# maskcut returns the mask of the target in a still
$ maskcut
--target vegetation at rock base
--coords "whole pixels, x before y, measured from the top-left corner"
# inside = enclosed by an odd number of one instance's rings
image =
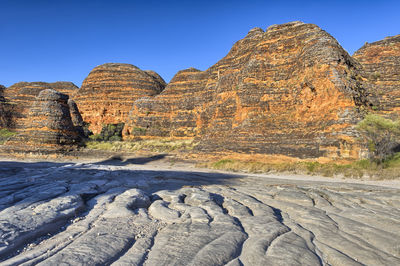
[[[367,143],[370,157],[371,161],[381,164],[390,159],[394,156],[395,152],[400,148],[400,121],[394,121],[390,119],[385,118],[375,114],[368,114],[363,120],[358,123],[357,128],[360,132]]]
[[[0,131],[0,145],[3,144],[11,137],[17,134],[18,133],[9,130],[5,128],[1,128]]]
[[[194,141],[190,139],[180,140],[175,140],[164,138],[166,139],[137,140],[135,141],[96,141],[90,140],[86,142],[86,148],[91,149],[111,151],[119,151],[132,152],[141,150],[145,150],[155,152],[160,152],[183,151],[189,151],[193,149],[196,145]]]
[[[90,134],[89,139],[93,141],[122,141],[122,131],[124,127],[124,123],[120,123],[116,124],[108,124],[104,125],[100,133],[98,134],[91,135]]]
[[[307,161],[297,162],[268,163],[264,162],[247,160],[242,160],[226,158],[221,160],[204,163],[199,163],[198,166],[201,167],[238,172],[261,173],[273,173],[288,172],[296,174],[321,175],[326,177],[341,176],[348,178],[359,178],[367,176],[376,179],[392,179],[399,178],[400,168],[400,153],[397,153],[392,156],[380,164],[366,159],[347,164],[311,162]]]

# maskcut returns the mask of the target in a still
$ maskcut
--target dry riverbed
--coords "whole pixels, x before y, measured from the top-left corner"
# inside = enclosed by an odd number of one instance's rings
[[[400,182],[395,180],[383,181],[345,180],[303,175],[239,174],[194,168],[193,164],[178,162],[172,164],[160,156],[150,156],[142,158],[76,161],[65,162],[0,160],[0,265],[30,265],[35,264],[58,265],[64,263],[74,265],[301,265],[400,265]]]

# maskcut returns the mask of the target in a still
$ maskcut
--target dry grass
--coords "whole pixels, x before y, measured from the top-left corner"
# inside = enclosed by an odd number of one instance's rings
[[[326,163],[312,162],[293,162],[269,163],[247,160],[228,159],[198,164],[198,166],[208,168],[238,172],[261,173],[285,172],[312,175],[320,175],[328,177],[340,176],[350,178],[356,178],[369,177],[375,179],[393,179],[400,178],[400,152],[394,156],[380,165],[379,165],[368,160],[362,160],[347,164]]]
[[[282,160],[269,163],[248,157],[246,159],[228,158],[196,164],[201,167],[238,172],[259,173],[275,173],[284,172],[313,175],[320,175],[328,177],[332,177],[337,176],[351,178],[357,178],[368,177],[374,179],[395,179],[400,178],[400,153],[397,154],[379,165],[368,160],[363,160],[345,164],[341,163],[326,163],[303,161],[299,162]],[[164,138],[162,139],[141,140],[133,141],[90,141],[86,142],[86,148],[88,149],[118,152],[135,152],[139,151],[162,152],[181,152],[184,154],[190,154],[193,149],[197,144],[192,139],[178,140]]]
[[[153,139],[149,140],[125,141],[86,141],[86,148],[90,149],[110,151],[118,151],[133,152],[143,150],[154,152],[161,152],[184,151],[191,151],[196,145],[193,140],[183,140],[161,139]]]

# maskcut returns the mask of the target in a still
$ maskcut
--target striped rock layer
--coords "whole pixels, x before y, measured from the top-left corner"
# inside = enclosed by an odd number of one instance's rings
[[[135,100],[145,96],[152,96],[161,92],[166,85],[164,81],[158,74],[153,71],[144,71],[133,65],[127,64],[108,63],[95,67],[83,82],[81,87],[74,98],[82,115],[84,121],[90,124],[89,129],[95,133],[99,133],[105,124],[111,124],[124,123]]]
[[[69,96],[56,91],[52,89],[46,89],[41,91],[35,100],[30,110],[20,133],[5,143],[6,148],[14,152],[39,152],[44,153],[61,151],[70,149],[79,143],[80,139],[79,133],[73,124],[68,103]]]
[[[4,86],[0,85],[0,128],[5,128],[9,127],[10,123],[10,119],[9,106],[7,102],[4,97],[4,90],[6,89]]]
[[[5,89],[4,94],[5,99],[10,105],[9,109],[11,116],[9,117],[10,123],[9,127],[18,130],[20,130],[24,125],[30,109],[36,98],[42,90],[49,89],[55,89],[55,90],[65,94],[72,95],[78,90],[77,86],[70,82],[57,82],[53,83],[39,82],[19,82]]]
[[[384,114],[395,117],[400,117],[400,35],[397,36],[389,37],[379,41],[371,43],[366,43],[364,46],[354,53],[353,57],[361,63],[363,67],[363,76],[368,80],[369,88],[376,98],[374,104],[378,112]]]
[[[339,44],[333,37],[315,25],[298,22],[270,26],[265,32],[259,28],[252,29],[246,37],[235,44],[227,56],[205,71],[190,69],[178,72],[161,94],[151,98],[144,98],[135,102],[124,131],[124,138],[149,137],[195,138],[199,141],[198,150],[205,152],[272,154],[304,158],[359,158],[362,154],[354,127],[362,115],[362,110],[369,105],[365,90],[358,79],[359,65]]]

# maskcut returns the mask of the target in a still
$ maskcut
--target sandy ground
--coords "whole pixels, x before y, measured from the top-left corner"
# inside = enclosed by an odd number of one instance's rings
[[[400,172],[399,175],[399,179],[377,180],[371,180],[365,177],[358,179],[343,177],[327,177],[319,175],[294,174],[290,173],[264,173],[260,174],[246,173],[242,172],[242,173],[203,168],[196,167],[196,163],[194,162],[179,160],[174,160],[171,162],[168,157],[157,160],[150,160],[144,164],[129,163],[130,159],[135,159],[135,156],[129,156],[125,158],[123,156],[115,161],[121,160],[122,164],[127,161],[126,165],[130,165],[136,169],[145,170],[169,170],[190,171],[214,173],[222,173],[240,176],[244,175],[257,177],[261,178],[265,177],[266,178],[290,180],[294,180],[316,182],[326,182],[356,184],[362,184],[376,186],[380,186],[400,189]],[[39,162],[44,161],[58,163],[94,163],[108,160],[113,157],[105,157],[101,159],[89,158],[77,158],[55,159],[18,159],[7,157],[0,157],[0,161],[7,162]]]

